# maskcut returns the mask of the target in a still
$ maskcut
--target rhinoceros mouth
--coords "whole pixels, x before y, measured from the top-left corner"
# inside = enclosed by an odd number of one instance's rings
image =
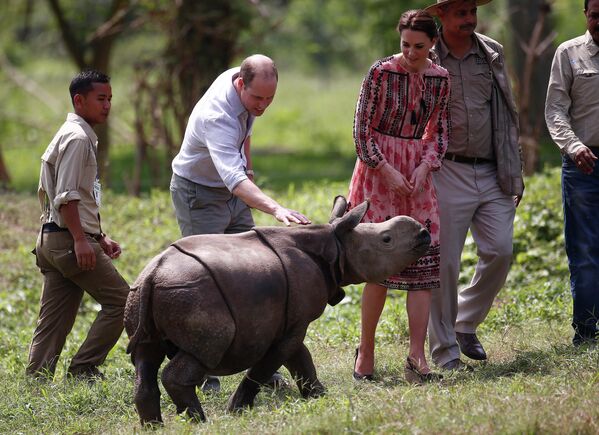
[[[414,251],[421,252],[423,253],[427,251],[429,247],[431,242],[431,238],[429,233],[426,229],[422,229],[419,233],[416,238],[414,247]]]

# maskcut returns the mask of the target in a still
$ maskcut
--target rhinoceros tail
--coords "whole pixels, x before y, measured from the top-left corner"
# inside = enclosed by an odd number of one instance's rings
[[[131,336],[126,351],[127,354],[132,353],[136,346],[141,340],[146,338],[151,335],[152,323],[151,325],[149,313],[151,309],[151,301],[154,285],[154,276],[157,269],[163,261],[163,255],[149,264],[140,275],[131,291],[138,291],[138,307],[137,318],[138,322],[135,331]]]

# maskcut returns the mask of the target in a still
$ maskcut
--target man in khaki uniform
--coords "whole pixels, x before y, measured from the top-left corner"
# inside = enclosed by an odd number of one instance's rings
[[[67,374],[78,378],[87,379],[104,378],[97,367],[103,363],[108,353],[118,340],[123,328],[123,315],[129,287],[111,262],[121,254],[120,246],[103,233],[100,224],[101,187],[97,177],[97,137],[92,128],[96,125],[105,122],[110,111],[112,94],[108,76],[96,71],[84,71],[72,80],[69,88],[75,113],[69,113],[66,120],[42,156],[38,194],[42,208],[42,226],[35,249],[37,264],[44,277],[39,316],[30,349],[27,373],[34,376],[46,375],[53,376],[57,362],[67,337],[73,325],[85,290],[101,305],[101,309],[91,327],[86,339],[71,361]]]
[[[429,340],[433,361],[444,370],[457,370],[467,368],[460,358],[460,352],[470,358],[485,361],[487,355],[476,334],[477,328],[485,319],[508,274],[512,258],[513,221],[516,207],[523,193],[522,165],[518,140],[518,118],[506,68],[502,45],[490,38],[475,32],[477,21],[477,7],[492,0],[439,0],[426,10],[438,16],[442,24],[440,36],[434,49],[440,64],[450,72],[451,96],[450,105],[451,127],[449,142],[441,170],[434,174],[440,213],[440,264],[441,290],[432,294],[429,328]],[[458,281],[461,255],[469,229],[477,246],[478,260],[474,276],[467,287],[458,292]]]

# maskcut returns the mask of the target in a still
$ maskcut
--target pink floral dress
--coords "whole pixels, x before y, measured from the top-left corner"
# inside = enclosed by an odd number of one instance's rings
[[[378,171],[387,162],[409,179],[416,167],[425,161],[433,170],[438,170],[447,147],[450,124],[448,111],[449,93],[449,73],[443,68],[433,63],[422,73],[412,73],[403,68],[399,62],[400,56],[394,55],[380,60],[374,64],[363,81],[355,113],[353,134],[358,158],[353,172],[348,195],[350,208],[370,198],[370,208],[362,222],[381,222],[399,215],[407,215],[417,220],[430,232],[431,246],[427,254],[401,272],[388,278],[380,284],[392,289],[418,290],[439,288],[440,230],[437,197],[430,172],[425,182],[423,191],[406,196],[391,190]]]

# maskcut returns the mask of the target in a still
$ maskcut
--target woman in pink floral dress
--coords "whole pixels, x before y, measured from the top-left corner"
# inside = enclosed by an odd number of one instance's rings
[[[437,40],[437,30],[433,18],[426,11],[406,11],[401,17],[397,29],[401,36],[401,53],[376,61],[362,83],[354,121],[354,138],[358,157],[350,184],[349,197],[350,208],[370,198],[370,207],[363,222],[381,222],[399,215],[407,215],[419,221],[431,234],[431,245],[427,254],[406,269],[380,283],[366,283],[362,298],[362,327],[360,344],[356,352],[353,378],[371,380],[374,369],[374,340],[376,327],[385,303],[387,288],[408,290],[407,308],[410,337],[410,349],[405,368],[406,379],[410,382],[420,383],[440,378],[428,368],[424,350],[429,314],[431,291],[438,291],[440,286],[439,275],[439,217],[436,194],[430,173],[439,169],[447,146],[449,125],[448,111],[449,95],[449,74],[445,69],[433,63],[429,58],[429,51]]]

